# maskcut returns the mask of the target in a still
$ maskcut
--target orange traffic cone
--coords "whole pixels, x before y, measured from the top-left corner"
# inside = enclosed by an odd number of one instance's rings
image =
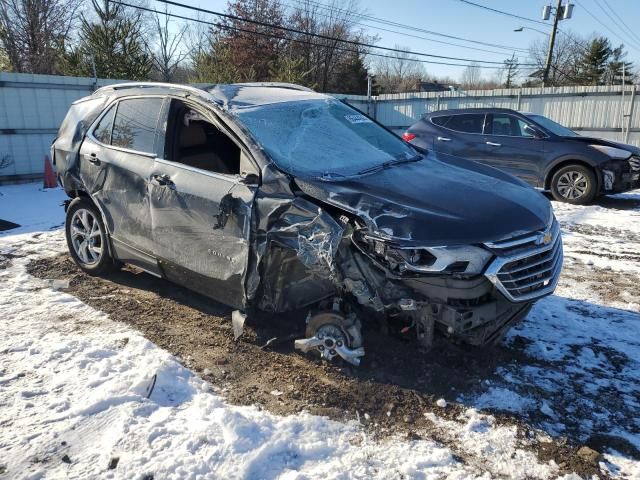
[[[57,179],[51,163],[47,154],[44,157],[44,188],[57,188]]]

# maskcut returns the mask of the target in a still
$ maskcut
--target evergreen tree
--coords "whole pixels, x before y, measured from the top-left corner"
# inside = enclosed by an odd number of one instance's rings
[[[611,51],[611,57],[604,75],[604,84],[611,84],[615,85],[622,84],[624,75],[624,82],[627,84],[632,83],[634,79],[633,64],[625,60],[626,56],[623,45],[621,45]]]
[[[367,81],[368,71],[362,55],[353,53],[349,57],[342,59],[337,68],[329,86],[330,91],[337,93],[350,94],[365,95],[367,91]]]
[[[92,0],[93,5],[97,19],[93,22],[83,15],[81,19],[80,39],[77,46],[67,51],[64,56],[65,73],[70,75],[91,76],[95,74],[101,78],[140,80],[148,79],[152,68],[152,60],[145,48],[140,12],[128,10],[121,5],[112,4],[107,1],[101,6],[97,0]]]
[[[611,46],[609,40],[605,37],[596,37],[587,46],[580,63],[580,79],[584,85],[599,85],[604,83],[604,77],[612,52]]]
[[[209,47],[201,49],[192,55],[193,73],[188,79],[194,83],[235,83],[248,80],[243,75],[239,68],[233,63],[233,53],[230,47],[218,39],[211,38],[209,42]],[[248,72],[252,78],[254,72]]]

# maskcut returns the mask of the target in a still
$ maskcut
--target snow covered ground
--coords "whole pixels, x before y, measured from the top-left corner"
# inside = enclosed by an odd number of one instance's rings
[[[0,218],[22,224],[20,228],[0,234],[0,478],[280,478],[284,479],[329,478],[555,478],[560,467],[553,461],[541,462],[513,426],[502,425],[482,409],[510,410],[536,426],[535,441],[544,443],[546,436],[570,434],[585,440],[597,433],[614,434],[640,449],[640,247],[640,192],[619,196],[586,208],[553,204],[563,227],[567,262],[557,294],[538,303],[526,320],[509,334],[506,345],[523,346],[531,362],[502,365],[497,377],[458,399],[468,407],[456,422],[428,412],[427,416],[451,443],[394,438],[380,441],[367,436],[356,422],[342,423],[303,413],[282,418],[253,406],[226,405],[223,394],[128,326],[116,322],[59,289],[65,286],[28,276],[25,265],[32,259],[65,251],[61,190],[39,191],[37,184],[0,187]],[[609,451],[600,467],[614,476],[640,478],[640,463],[620,452]]]

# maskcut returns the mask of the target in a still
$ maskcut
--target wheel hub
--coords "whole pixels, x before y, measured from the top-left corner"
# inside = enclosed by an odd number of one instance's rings
[[[99,262],[102,257],[102,237],[98,220],[93,212],[87,209],[81,208],[74,212],[71,221],[70,230],[71,242],[73,246],[74,252],[80,261],[87,265],[93,265]]]
[[[324,312],[311,317],[308,322],[306,332],[307,338],[295,340],[295,347],[305,353],[314,350],[318,351],[322,358],[331,361],[337,356],[350,363],[357,366],[365,352],[362,343],[359,323],[346,319],[335,312]]]
[[[586,177],[581,173],[577,171],[568,171],[559,178],[557,185],[558,192],[565,198],[572,200],[576,200],[585,194],[588,188],[588,182]]]

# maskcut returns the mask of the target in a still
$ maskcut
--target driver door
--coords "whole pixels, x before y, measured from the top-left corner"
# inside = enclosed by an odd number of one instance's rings
[[[257,176],[240,176],[240,165],[252,169],[252,164],[236,143],[219,128],[213,119],[180,100],[173,99],[166,114],[166,140],[163,158],[157,158],[148,182],[154,251],[163,272],[168,278],[230,306],[240,308],[244,307],[244,281],[247,268],[253,200],[258,186],[257,182],[247,181]]]

